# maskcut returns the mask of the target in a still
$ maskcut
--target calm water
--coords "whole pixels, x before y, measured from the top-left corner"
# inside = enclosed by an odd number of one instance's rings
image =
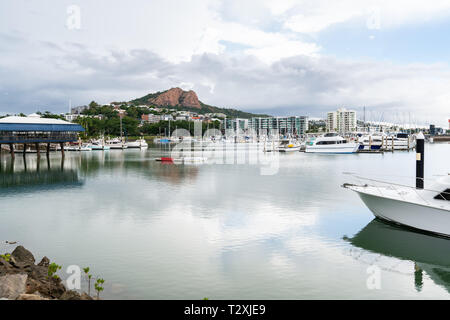
[[[335,298],[341,299],[392,298],[450,298],[450,240],[436,238],[391,227],[377,221],[354,193],[339,186],[353,180],[342,172],[353,172],[400,182],[412,183],[415,172],[415,152],[348,155],[279,154],[279,173],[261,176],[260,166],[253,164],[217,164],[183,165],[165,164],[152,160],[162,152],[156,147],[146,151],[134,150],[81,153],[67,153],[63,164],[58,153],[51,154],[49,163],[44,155],[37,168],[36,155],[27,155],[26,168],[20,154],[12,165],[9,155],[2,154],[0,189],[0,251],[10,250],[3,240],[17,241],[34,252],[38,259],[45,255],[64,267],[73,264],[90,267],[93,274],[106,279],[103,297],[133,299],[268,299]],[[426,145],[426,173],[428,177],[449,172],[450,144]],[[367,289],[368,271],[373,263],[380,268],[381,289]]]

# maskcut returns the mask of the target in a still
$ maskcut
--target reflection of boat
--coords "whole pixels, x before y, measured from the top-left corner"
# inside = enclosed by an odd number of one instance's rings
[[[441,235],[450,236],[450,176],[444,176],[438,180],[428,189],[418,189],[411,187],[397,184],[378,181],[371,179],[359,178],[371,182],[371,185],[366,184],[362,185],[344,184],[345,187],[358,193],[361,199],[376,217],[420,230],[436,233]]]
[[[205,157],[191,157],[187,156],[179,159],[174,159],[175,162],[179,161],[183,163],[203,163],[207,161],[207,158]]]
[[[207,161],[207,158],[205,157],[194,157],[186,156],[184,157],[176,158],[170,157],[166,157],[156,158],[155,160],[157,161],[169,163],[203,163]]]
[[[340,154],[344,154],[355,153],[359,147],[359,143],[352,142],[348,142],[347,140],[340,136],[336,133],[326,133],[326,134],[318,138],[314,141],[312,145],[306,145],[305,153],[317,153]]]
[[[424,270],[436,284],[443,286],[450,293],[450,254],[450,241],[444,238],[436,237],[421,233],[414,232],[388,224],[382,222],[375,219],[353,237],[348,239],[353,246],[389,257],[394,257],[403,260],[409,260],[415,262],[416,266],[416,273],[421,270]]]

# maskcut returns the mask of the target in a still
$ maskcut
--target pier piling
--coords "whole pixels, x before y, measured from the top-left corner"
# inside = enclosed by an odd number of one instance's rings
[[[14,149],[14,144],[10,143],[9,145],[10,149],[11,156],[14,160],[15,156]]]
[[[39,143],[36,143],[35,145],[37,153],[37,157],[40,158],[40,152]]]
[[[416,149],[416,188],[419,189],[423,189],[424,187],[424,143],[425,139],[423,134],[421,131],[416,138],[417,142]]]

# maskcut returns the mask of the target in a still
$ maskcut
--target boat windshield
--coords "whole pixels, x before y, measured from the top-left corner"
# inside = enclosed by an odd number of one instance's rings
[[[445,190],[434,197],[434,199],[443,200],[445,200],[450,201],[450,189],[447,189]]]
[[[331,133],[327,133],[323,136],[326,137],[334,137],[339,135],[337,133],[329,132]]]

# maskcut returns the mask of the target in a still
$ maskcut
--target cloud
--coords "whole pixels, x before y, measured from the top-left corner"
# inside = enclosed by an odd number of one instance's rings
[[[43,0],[39,3],[19,0],[0,2],[0,48],[2,55],[0,62],[0,112],[32,112],[44,109],[62,112],[67,110],[69,98],[75,104],[85,104],[94,99],[104,103],[116,100],[128,100],[156,91],[178,86],[195,90],[203,102],[214,105],[269,112],[273,114],[285,113],[324,116],[326,111],[342,106],[357,108],[364,106],[380,114],[377,118],[391,119],[396,113],[410,113],[421,121],[446,121],[450,88],[449,65],[441,63],[394,64],[387,61],[363,59],[346,60],[333,58],[319,44],[320,32],[335,25],[357,21],[363,27],[387,29],[409,24],[422,23],[449,15],[450,2],[438,0],[432,4],[421,1],[366,1],[344,0],[339,2],[319,0],[245,1],[194,0],[188,2],[131,0],[127,3],[111,0],[79,1],[81,16],[81,30],[68,30],[66,26],[67,8],[72,2]]]
[[[324,30],[338,23],[348,22],[353,19],[361,19],[366,22],[366,26],[370,28],[375,23],[377,28],[393,28],[408,24],[418,24],[448,16],[450,12],[450,2],[446,0],[437,0],[432,3],[419,0],[398,0],[394,1],[384,0],[344,0],[338,1],[316,0],[301,0],[290,6],[290,14],[284,22],[284,27],[293,31],[301,33],[316,33]]]
[[[378,112],[380,119],[393,121],[398,114],[411,114],[416,121],[444,121],[448,114],[448,103],[450,96],[450,67],[444,64],[413,64],[398,66],[388,62],[366,61],[344,61],[325,56],[313,57],[302,55],[282,59],[272,64],[264,63],[254,56],[234,56],[223,53],[194,55],[191,60],[177,63],[171,62],[149,50],[111,51],[107,54],[93,52],[88,47],[58,46],[31,42],[36,50],[28,54],[27,65],[23,69],[22,60],[6,64],[0,62],[0,99],[1,111],[32,112],[42,108],[62,112],[66,111],[69,98],[75,104],[85,104],[93,100],[105,103],[117,100],[128,100],[156,91],[178,86],[195,90],[203,102],[223,107],[232,107],[248,110],[266,111],[276,115],[286,109],[292,114],[308,114],[314,116],[324,116],[325,112],[343,106],[360,109],[364,105],[369,110]],[[30,42],[16,40],[12,42],[19,52],[29,52]],[[431,110],[434,118],[430,119]]]

